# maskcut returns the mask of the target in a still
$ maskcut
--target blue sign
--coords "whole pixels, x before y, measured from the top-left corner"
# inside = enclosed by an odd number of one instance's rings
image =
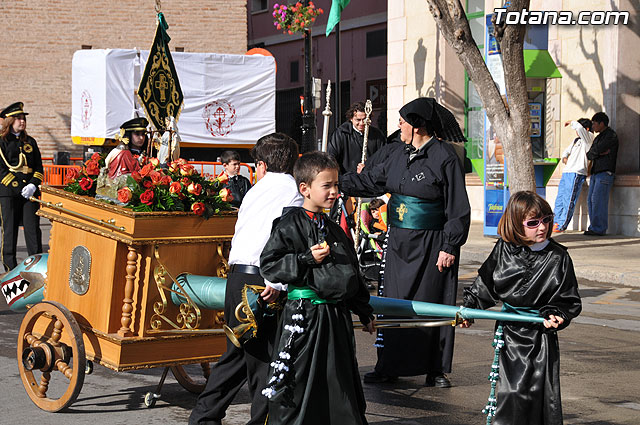
[[[487,234],[496,234],[494,229],[486,229],[489,228],[497,228],[499,221],[503,214],[504,208],[504,190],[485,190],[485,229],[489,230],[489,233],[485,232]]]

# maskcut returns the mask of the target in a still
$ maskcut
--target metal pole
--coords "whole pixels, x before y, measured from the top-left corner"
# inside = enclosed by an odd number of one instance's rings
[[[307,28],[304,32],[304,49],[305,61],[303,113],[301,152],[303,153],[317,150],[316,132],[315,117],[313,112],[312,91],[312,42],[311,29]],[[307,6],[310,0],[305,0],[303,5]]]
[[[322,147],[321,149],[323,153],[327,151],[328,138],[329,128],[329,121],[332,114],[330,108],[331,82],[332,81],[328,80],[326,91],[326,95],[325,108],[322,113],[324,117],[323,128]]]
[[[342,119],[341,100],[340,58],[341,54],[340,45],[340,22],[338,22],[334,28],[336,36],[336,74],[335,85],[336,83],[335,97],[336,101],[334,110],[335,112],[335,126],[336,130],[340,125]]]

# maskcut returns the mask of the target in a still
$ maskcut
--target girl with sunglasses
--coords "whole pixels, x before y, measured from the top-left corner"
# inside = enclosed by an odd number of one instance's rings
[[[559,375],[559,349],[556,331],[563,329],[581,312],[581,302],[572,261],[565,247],[551,239],[553,220],[552,210],[548,203],[534,192],[522,191],[512,195],[498,226],[499,239],[489,257],[480,268],[475,282],[464,290],[464,307],[487,309],[502,301],[503,310],[528,315],[540,315],[546,319],[543,325],[513,322],[496,322],[496,340],[503,341],[498,357],[497,406],[490,401],[488,408],[493,415],[492,421],[494,425],[516,424],[523,425],[562,424],[562,416]],[[460,326],[467,327],[472,323],[466,321]]]

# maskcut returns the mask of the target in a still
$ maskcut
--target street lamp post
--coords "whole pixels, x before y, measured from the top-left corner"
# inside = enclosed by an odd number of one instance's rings
[[[316,131],[315,117],[313,111],[312,88],[312,41],[311,28],[306,28],[304,31],[304,96],[303,106],[302,129],[301,153],[317,150]],[[310,0],[304,0],[304,5],[307,6]]]

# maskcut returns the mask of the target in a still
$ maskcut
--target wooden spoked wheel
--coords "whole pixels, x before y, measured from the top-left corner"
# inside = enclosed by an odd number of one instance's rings
[[[192,393],[197,394],[201,393],[204,389],[211,370],[209,363],[200,363],[200,366],[202,375],[200,375],[196,369],[197,365],[181,365],[171,366],[171,370],[176,379],[184,389]]]
[[[49,301],[35,304],[26,314],[22,322],[18,336],[17,353],[20,376],[27,393],[33,402],[42,410],[55,412],[65,409],[77,399],[83,384],[85,375],[86,361],[82,332],[72,313],[61,304]]]

